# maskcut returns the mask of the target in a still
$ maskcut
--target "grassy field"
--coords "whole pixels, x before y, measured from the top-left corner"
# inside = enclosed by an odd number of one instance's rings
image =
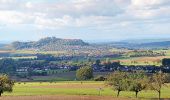
[[[102,91],[101,92],[101,96],[111,96],[115,98],[117,92],[112,90],[111,87],[109,87],[105,86],[104,82],[100,82],[88,81],[82,83],[78,81],[63,81],[61,82],[55,82],[51,83],[47,82],[34,82],[20,83],[16,83],[15,85],[12,93],[5,93],[2,95],[9,96],[36,96],[43,95],[41,96],[50,95],[54,95],[52,96],[59,95],[80,95],[95,96],[99,96],[99,90],[97,89],[101,88],[104,90]],[[157,92],[153,91],[143,91],[139,93],[139,98],[146,98],[144,99],[153,98],[157,98],[158,96]],[[133,92],[126,92],[124,91],[120,93],[120,98],[135,98],[135,93]],[[162,98],[170,98],[170,94],[169,96],[170,90],[170,85],[167,86],[169,87],[163,87],[162,92]]]
[[[153,50],[153,52],[157,52],[158,53],[163,52],[166,54],[163,56],[159,56],[151,57],[147,56],[149,57],[145,56],[137,57],[130,57],[126,55],[127,56],[123,56],[119,58],[113,58],[109,60],[117,60],[115,61],[119,60],[120,61],[122,65],[153,65],[160,66],[161,64],[161,60],[164,58],[170,58],[170,50]],[[126,50],[126,52],[131,52],[134,53],[131,51]]]
[[[161,64],[161,60],[164,58],[170,58],[170,56],[160,56],[156,57],[133,57],[126,59],[122,59],[120,60],[121,64],[126,65],[153,65],[160,66]]]
[[[109,59],[112,61],[121,61],[119,62],[123,65],[153,65],[160,66],[161,64],[162,59],[166,58],[170,58],[170,56],[166,55],[167,56],[163,56],[149,57],[127,57],[113,58]]]
[[[81,95],[82,96],[78,95],[42,95],[44,96],[40,95],[42,96],[38,95],[40,96],[6,96],[0,97],[0,100],[126,100],[128,99],[126,98],[115,98],[111,96],[95,96]],[[133,100],[131,98],[127,100]]]

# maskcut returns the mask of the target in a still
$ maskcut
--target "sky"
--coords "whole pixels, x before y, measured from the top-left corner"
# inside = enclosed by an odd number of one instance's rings
[[[170,38],[170,0],[0,0],[0,41],[17,41],[15,40],[24,41],[37,40],[41,38],[54,36],[58,38],[62,38],[81,39],[89,41],[116,41],[130,39],[141,39],[166,38]]]

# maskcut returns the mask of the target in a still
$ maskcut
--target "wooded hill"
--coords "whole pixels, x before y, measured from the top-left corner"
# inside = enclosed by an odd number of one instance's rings
[[[10,44],[6,45],[0,45],[0,48],[3,49],[23,50],[33,50],[50,51],[75,51],[75,50],[80,52],[85,51],[85,52],[90,51],[90,52],[95,50],[99,51],[108,51],[109,49],[116,48],[123,49],[121,48],[136,49],[169,49],[170,47],[170,41],[158,41],[150,42],[150,41],[145,43],[141,42],[140,43],[136,42],[137,43],[127,42],[117,42],[105,43],[101,43],[93,44],[87,43],[80,39],[64,39],[53,37],[46,37],[48,38],[44,38],[37,41],[23,42],[16,41]]]
[[[29,49],[46,50],[50,51],[55,50],[60,50],[70,48],[85,46],[86,46],[90,45],[79,39],[62,39],[54,37],[49,37],[41,39],[39,41],[23,42],[16,41],[11,44],[10,43],[10,47],[11,47],[16,50]]]

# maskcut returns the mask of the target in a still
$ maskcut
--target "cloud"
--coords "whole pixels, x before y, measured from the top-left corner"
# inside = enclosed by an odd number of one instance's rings
[[[6,11],[2,11],[1,9],[0,14],[0,22],[6,24],[16,24],[25,23],[29,23],[31,18],[31,17],[29,14],[27,17],[27,14],[22,13],[15,11],[8,11],[10,10]]]
[[[170,0],[131,0],[132,5],[134,6],[143,7],[141,8],[145,7],[149,7],[150,8],[155,7],[164,6],[170,4]]]
[[[170,0],[66,0],[29,0],[0,0],[0,22],[7,27],[12,25],[20,24],[20,25],[24,24],[32,25],[32,27],[43,30],[47,29],[52,30],[72,28],[84,28],[84,29],[88,28],[96,30],[100,30],[114,32],[114,30],[123,30],[127,30],[132,32],[140,32],[141,30],[150,28],[149,24],[154,24],[161,27],[159,24],[166,23],[170,22]]]
[[[130,14],[132,14],[130,15],[137,18],[146,19],[151,19],[155,18],[155,19],[159,18],[170,17],[168,16],[170,12],[170,0],[131,0],[131,4],[129,6],[127,11],[126,12]]]
[[[124,3],[120,0],[103,0],[102,2],[99,0],[71,0],[67,2],[63,1],[64,2],[37,2],[22,0],[24,1],[16,0],[0,0],[0,4],[3,4],[0,8],[0,22],[6,24],[32,24],[35,26],[41,27],[54,29],[55,28],[67,26],[73,26],[77,27],[84,26],[89,26],[86,24],[92,24],[91,21],[93,21],[94,25],[99,24],[104,24],[102,23],[108,20],[106,18],[111,16],[112,17],[116,16],[120,14],[124,11],[121,7],[122,6],[120,2]]]
[[[38,28],[43,29],[44,28],[55,29],[64,27],[72,25],[70,24],[73,23],[73,18],[69,16],[65,16],[67,15],[63,16],[62,18],[52,18],[54,19],[48,18],[44,18],[37,16],[35,20],[35,24]]]

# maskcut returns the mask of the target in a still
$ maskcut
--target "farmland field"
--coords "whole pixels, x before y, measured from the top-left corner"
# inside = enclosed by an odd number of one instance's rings
[[[160,56],[156,57],[133,57],[126,59],[122,59],[120,60],[121,64],[126,65],[153,65],[160,66],[161,64],[161,60],[164,58],[170,58],[170,56]]]
[[[102,82],[86,81],[81,83],[80,81],[62,81],[60,82],[55,82],[51,83],[47,82],[33,82],[19,83],[15,83],[15,85],[12,93],[5,93],[3,94],[3,98],[9,99],[10,98],[18,98],[19,100],[19,97],[22,98],[26,96],[26,97],[35,98],[33,97],[39,98],[37,97],[42,96],[41,99],[44,95],[44,98],[48,98],[48,96],[52,98],[54,98],[61,95],[66,96],[67,99],[67,96],[71,96],[75,97],[75,100],[76,100],[77,96],[81,97],[85,97],[87,98],[90,96],[95,97],[93,98],[98,98],[99,94],[102,98],[105,97],[111,100],[111,97],[114,98],[116,97],[116,93],[118,92],[112,90],[111,87],[109,87],[105,86],[104,82]],[[139,93],[139,98],[148,99],[153,98],[157,98],[158,95],[157,92],[148,90],[149,91],[143,91]],[[126,92],[124,91],[120,93],[120,98],[125,99],[130,99],[135,98],[135,93],[133,92]],[[163,87],[162,92],[162,98],[170,98],[170,94],[169,96],[170,90],[170,86],[169,84],[165,87]],[[99,88],[102,88],[102,90],[100,94],[99,93]],[[99,99],[86,99],[89,100],[97,100]],[[29,99],[32,100],[36,100],[34,99]],[[53,100],[55,99],[50,99]]]

